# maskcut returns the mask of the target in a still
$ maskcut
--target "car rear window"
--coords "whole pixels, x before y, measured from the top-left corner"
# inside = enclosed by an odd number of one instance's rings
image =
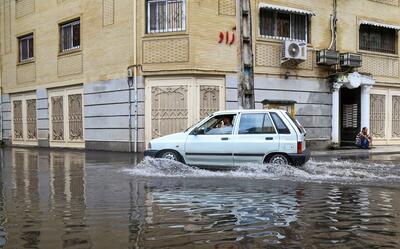
[[[300,123],[287,112],[286,111],[287,116],[291,119],[301,134],[304,134],[305,132],[305,130]]]
[[[290,130],[289,129],[285,124],[282,119],[281,119],[277,113],[271,112],[270,114],[273,120],[277,130],[279,134],[290,134]]]

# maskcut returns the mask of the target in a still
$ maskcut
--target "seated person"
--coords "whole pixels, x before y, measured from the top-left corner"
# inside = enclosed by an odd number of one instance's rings
[[[363,127],[360,133],[357,134],[356,139],[356,145],[361,148],[364,149],[369,149],[372,144],[372,139],[370,135],[368,133],[368,129],[367,127]]]
[[[231,115],[229,116],[225,116],[221,119],[219,120],[210,127],[209,128],[206,132],[207,135],[227,134],[229,134],[232,132],[233,126],[232,121],[233,117]]]

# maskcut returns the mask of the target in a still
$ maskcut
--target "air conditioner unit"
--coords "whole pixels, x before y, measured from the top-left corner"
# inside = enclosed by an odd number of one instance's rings
[[[343,67],[353,67],[351,68],[361,67],[362,65],[362,56],[361,54],[353,53],[341,53],[340,56],[340,66]]]
[[[316,57],[316,63],[319,65],[323,65],[330,66],[339,64],[340,55],[338,51],[326,49],[318,51],[317,50]]]
[[[297,63],[301,63],[307,59],[307,43],[305,42],[288,40],[284,40],[286,41],[283,41],[281,63],[284,63],[288,61],[293,61]]]

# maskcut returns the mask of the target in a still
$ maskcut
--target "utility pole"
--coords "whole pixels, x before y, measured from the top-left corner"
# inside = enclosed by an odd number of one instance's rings
[[[254,88],[254,65],[253,60],[252,37],[252,28],[251,9],[250,0],[236,0],[237,15],[237,19],[238,42],[238,56],[239,60],[238,71],[238,76],[239,80],[238,85],[238,100],[240,108],[245,109],[255,109]]]

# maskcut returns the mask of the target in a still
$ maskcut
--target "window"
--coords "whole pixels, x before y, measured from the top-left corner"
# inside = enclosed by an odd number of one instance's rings
[[[271,116],[274,122],[276,127],[279,134],[290,134],[290,131],[283,121],[278,115],[277,113],[271,113]]]
[[[31,34],[18,38],[19,44],[19,62],[22,62],[32,60],[34,56],[34,51],[33,34]]]
[[[168,32],[185,31],[185,0],[147,0],[147,33],[155,33]]]
[[[243,114],[240,119],[239,132],[239,134],[276,134],[275,129],[270,118],[268,114]]]
[[[198,135],[221,135],[232,134],[233,129],[235,121],[236,115],[231,114],[229,115],[221,115],[212,117],[198,128],[199,129],[196,129]]]
[[[286,112],[287,116],[291,119],[297,128],[300,133],[303,134],[305,133],[305,130],[301,124],[288,112]]]
[[[359,48],[363,50],[378,52],[396,54],[396,35],[397,31],[395,29],[380,27],[375,26],[366,24],[361,24],[359,34]]]
[[[276,38],[281,39],[288,39],[304,41],[308,41],[308,15],[304,14],[297,14],[283,11],[279,11],[266,8],[260,8],[260,35],[266,37]]]
[[[60,39],[61,45],[60,43],[61,52],[63,52],[71,50],[80,48],[80,20],[76,20],[71,22],[70,22],[60,25]]]

